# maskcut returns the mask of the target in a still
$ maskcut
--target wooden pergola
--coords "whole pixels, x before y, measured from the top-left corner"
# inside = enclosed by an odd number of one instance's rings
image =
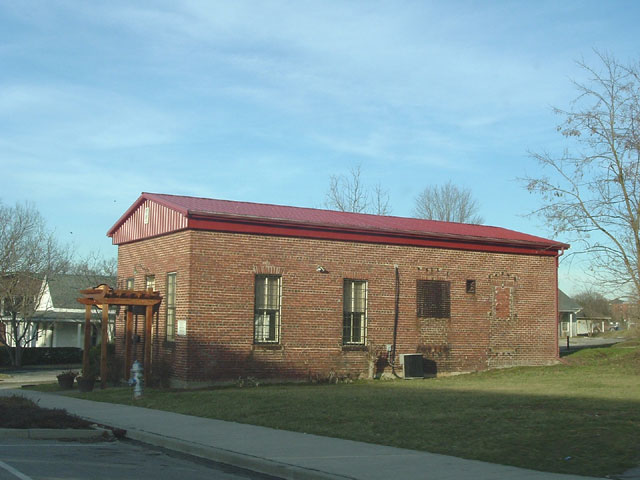
[[[97,287],[79,291],[83,296],[77,299],[78,302],[85,305],[85,322],[83,360],[83,372],[89,372],[89,352],[91,340],[91,308],[94,306],[102,310],[101,330],[102,334],[100,368],[101,388],[106,388],[107,366],[108,313],[110,305],[127,306],[125,330],[125,352],[124,373],[127,378],[132,363],[133,323],[134,311],[144,310],[145,319],[144,338],[143,372],[145,380],[149,378],[151,363],[152,334],[153,312],[157,311],[162,300],[159,292],[155,292],[151,289],[142,291],[114,289],[104,284]]]

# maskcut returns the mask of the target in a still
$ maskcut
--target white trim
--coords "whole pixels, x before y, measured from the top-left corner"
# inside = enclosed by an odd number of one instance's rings
[[[0,462],[0,467],[7,471],[16,477],[22,480],[34,480],[30,477],[17,470],[11,466],[1,461]]]

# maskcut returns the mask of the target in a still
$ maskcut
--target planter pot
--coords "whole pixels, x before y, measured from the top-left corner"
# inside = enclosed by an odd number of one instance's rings
[[[57,377],[59,385],[62,389],[72,389],[75,377],[70,375],[62,375]]]
[[[93,390],[95,383],[95,378],[86,378],[78,377],[77,380],[78,386],[78,390],[81,392],[89,392]]]

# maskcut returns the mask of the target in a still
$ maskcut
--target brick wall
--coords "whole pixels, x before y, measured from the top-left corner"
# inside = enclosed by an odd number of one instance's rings
[[[156,289],[166,294],[166,273],[177,272],[177,321],[186,321],[187,336],[177,335],[175,342],[165,342],[166,305],[161,306],[155,328],[154,361],[170,364],[175,381],[195,384],[232,379],[242,376],[297,378],[329,374],[367,374],[369,353],[363,347],[342,345],[343,280],[347,278],[368,281],[367,342],[375,351],[384,352],[393,341],[396,284],[395,265],[399,274],[399,307],[396,354],[423,352],[431,370],[439,373],[454,373],[517,365],[538,365],[552,363],[557,357],[556,320],[556,265],[554,257],[503,254],[210,232],[190,230],[119,246],[118,278],[121,284],[128,277],[135,277],[136,288],[143,288],[145,275],[156,274]],[[276,274],[282,277],[281,333],[279,345],[253,345],[254,283],[256,274]],[[442,280],[450,282],[450,318],[417,318],[416,280]],[[121,317],[117,326],[118,346],[123,345]],[[467,293],[467,280],[475,280],[475,293]],[[141,316],[137,333],[143,336]],[[318,266],[324,267],[325,273],[316,272]]]

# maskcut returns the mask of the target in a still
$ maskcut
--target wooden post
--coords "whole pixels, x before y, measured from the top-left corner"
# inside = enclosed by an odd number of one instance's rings
[[[127,307],[126,317],[125,334],[125,351],[124,374],[124,379],[129,380],[131,365],[132,361],[131,358],[132,357],[131,352],[133,336],[133,312],[131,307]]]
[[[100,366],[101,386],[102,390],[106,388],[107,378],[107,354],[108,332],[108,318],[109,304],[105,303],[102,306],[102,323],[101,358]]]
[[[144,364],[143,381],[148,385],[150,372],[152,339],[151,340],[153,317],[153,305],[147,305],[145,313],[145,332],[144,355]]]
[[[83,359],[83,375],[87,375],[89,371],[89,352],[91,345],[91,305],[87,304],[85,307],[85,321]]]

